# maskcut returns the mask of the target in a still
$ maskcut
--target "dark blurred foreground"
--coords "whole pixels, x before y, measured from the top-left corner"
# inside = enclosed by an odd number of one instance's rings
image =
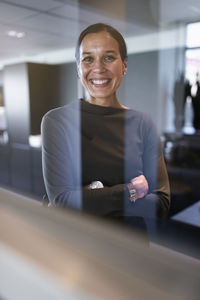
[[[132,230],[110,222],[101,220],[80,214],[70,210],[65,212],[44,207],[38,202],[0,188],[0,299],[5,300],[57,299],[160,299],[199,299],[200,289],[200,261],[152,243],[148,245],[140,235]]]

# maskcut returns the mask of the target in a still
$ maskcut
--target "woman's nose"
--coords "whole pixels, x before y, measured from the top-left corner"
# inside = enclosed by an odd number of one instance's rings
[[[105,70],[105,67],[103,61],[100,59],[96,59],[98,60],[95,60],[93,68],[93,71],[97,72],[101,72]]]

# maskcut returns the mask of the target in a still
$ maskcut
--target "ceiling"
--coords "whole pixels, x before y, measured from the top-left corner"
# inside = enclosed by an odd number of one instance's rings
[[[53,62],[59,61],[59,55],[65,55],[67,62],[67,52],[68,54],[68,59],[73,59],[73,52],[77,37],[80,31],[90,24],[98,22],[106,22],[116,27],[123,33],[125,37],[138,36],[155,32],[162,26],[167,26],[181,22],[190,22],[200,20],[200,0],[115,0],[103,0],[99,1],[83,0],[16,0],[0,1],[0,67],[13,62],[26,60],[31,61],[41,61],[41,56],[43,56],[43,61],[48,63],[48,57]],[[11,30],[25,36],[20,38],[8,35]]]

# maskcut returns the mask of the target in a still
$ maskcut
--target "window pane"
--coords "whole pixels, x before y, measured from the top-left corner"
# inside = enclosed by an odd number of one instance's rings
[[[196,79],[196,74],[199,73],[200,73],[200,49],[195,49],[197,50],[187,50],[186,53],[186,78],[192,83],[194,83]]]
[[[200,22],[196,23],[192,23],[187,26],[187,39],[186,43],[187,47],[200,47]]]

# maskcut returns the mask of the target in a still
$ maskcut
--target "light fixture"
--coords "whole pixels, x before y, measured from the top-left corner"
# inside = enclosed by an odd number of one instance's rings
[[[7,35],[8,33],[8,36],[13,37],[16,35],[16,31],[12,30],[8,31]]]
[[[23,38],[25,35],[25,33],[23,32],[17,32],[16,35],[17,38]]]
[[[25,32],[20,32],[13,30],[11,30],[7,32],[7,35],[10,37],[19,38],[23,38],[25,36]]]

